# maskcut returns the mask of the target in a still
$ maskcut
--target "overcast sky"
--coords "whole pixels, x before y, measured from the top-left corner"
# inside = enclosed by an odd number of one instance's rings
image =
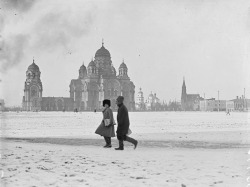
[[[93,0],[89,1],[83,0],[52,0],[48,1],[42,0],[3,0],[0,9],[0,80],[0,97],[5,100],[6,105],[21,105],[27,68],[32,62],[33,57],[41,72],[41,78],[43,86],[43,96],[69,97],[69,86],[71,79],[78,78],[78,71],[83,62],[87,66],[96,52],[101,46],[102,38],[104,38],[104,46],[110,51],[113,64],[117,70],[123,58],[128,68],[128,74],[136,87],[136,94],[141,86],[146,98],[152,90],[162,100],[180,100],[183,77],[185,76],[187,92],[194,94],[198,93],[207,98],[213,97],[217,98],[218,90],[220,91],[220,99],[232,99],[239,95],[244,95],[244,87],[248,98],[250,94],[250,61],[250,1],[236,0],[140,0]]]

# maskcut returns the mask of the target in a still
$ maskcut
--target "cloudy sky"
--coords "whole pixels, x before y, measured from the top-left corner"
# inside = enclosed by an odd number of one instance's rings
[[[198,93],[207,97],[217,97],[218,89],[220,93],[220,99],[232,99],[239,95],[243,95],[245,87],[247,97],[250,97],[250,61],[250,1],[246,0],[150,0],[108,0],[104,1],[98,0],[49,0],[2,0],[0,10],[0,98],[5,99],[6,105],[21,105],[25,79],[25,73],[33,58],[40,69],[43,86],[43,96],[59,96],[68,97],[70,80],[78,77],[78,71],[83,62],[86,67],[101,46],[102,38],[104,38],[104,46],[110,51],[113,64],[117,69],[124,59],[128,67],[128,73],[136,88],[136,93],[141,87],[146,97],[152,91],[162,100],[180,100],[183,77],[185,77],[188,93]]]

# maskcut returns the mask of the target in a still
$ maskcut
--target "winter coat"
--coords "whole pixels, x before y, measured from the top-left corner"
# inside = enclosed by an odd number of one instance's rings
[[[118,125],[117,130],[117,135],[120,136],[127,135],[129,127],[130,124],[129,119],[128,111],[125,105],[124,104],[120,104],[119,109],[118,107],[117,117],[117,121]]]
[[[98,127],[95,132],[97,134],[102,135],[100,136],[111,137],[115,137],[115,132],[114,128],[115,122],[113,117],[113,113],[111,109],[108,107],[109,108],[105,108],[102,112],[103,112],[103,118],[100,125]],[[110,124],[109,126],[105,126],[104,121],[104,119],[110,119]]]
[[[106,119],[110,119],[110,125],[115,125],[115,120],[114,122],[113,114],[112,110],[108,107],[109,108],[105,108],[103,111],[103,120]]]

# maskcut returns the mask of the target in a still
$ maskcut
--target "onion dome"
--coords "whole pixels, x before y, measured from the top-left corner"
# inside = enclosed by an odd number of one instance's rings
[[[88,69],[87,74],[90,75],[94,75],[98,74],[98,71],[94,61],[92,60],[94,59],[92,59],[88,66]]]
[[[93,59],[92,59],[88,66],[89,67],[96,67],[95,63],[94,63]]]
[[[152,91],[149,96],[149,98],[153,98],[154,96],[152,93]]]
[[[120,69],[128,69],[125,63],[124,64],[124,59],[122,63],[119,68]]]
[[[28,68],[28,70],[33,71],[39,71],[39,67],[34,63],[34,59],[33,58],[33,62]]]
[[[102,47],[96,51],[95,56],[96,57],[111,57],[110,54],[110,52],[104,47],[104,43],[102,43]]]
[[[85,77],[87,71],[85,66],[84,63],[83,63],[79,70],[79,78],[82,79]]]
[[[84,64],[84,62],[80,68],[81,72],[82,71],[86,70],[86,68]]]

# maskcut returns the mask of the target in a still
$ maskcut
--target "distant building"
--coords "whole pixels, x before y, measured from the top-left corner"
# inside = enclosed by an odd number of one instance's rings
[[[141,87],[137,95],[136,102],[136,110],[142,111],[146,110],[146,105],[145,105],[143,93]]]
[[[128,69],[123,60],[119,68],[119,74],[116,76],[116,71],[112,63],[109,51],[104,47],[102,42],[102,47],[96,51],[94,60],[92,59],[87,68],[83,64],[79,70],[79,75],[77,79],[72,79],[70,85],[70,97],[42,97],[43,88],[40,78],[41,73],[38,66],[33,62],[28,68],[26,72],[26,79],[24,87],[24,94],[22,104],[23,110],[28,111],[71,111],[75,110],[79,111],[90,110],[94,111],[94,110],[102,108],[102,101],[105,99],[111,99],[111,107],[116,108],[115,101],[120,94],[124,97],[124,103],[129,110],[135,110],[134,92],[135,87],[128,75]]]
[[[201,100],[200,102],[200,111],[214,111],[215,105],[215,98],[212,98],[210,99]]]
[[[186,88],[185,79],[183,79],[182,91],[181,98],[181,107],[183,111],[195,111],[200,110],[200,100],[204,100],[203,99],[199,94],[187,94]]]
[[[0,99],[0,111],[4,111],[5,109],[5,103],[3,99]]]
[[[243,98],[245,97],[243,96],[239,97],[238,95],[235,100],[234,98],[232,101],[234,101],[234,110],[237,111],[249,111],[250,109],[250,99]]]
[[[42,83],[40,77],[41,73],[38,66],[35,63],[33,58],[33,63],[29,66],[26,72],[26,79],[24,87],[24,94],[22,104],[22,109],[25,111],[61,111],[65,110],[72,111],[73,109],[73,101],[71,98],[53,97],[42,97],[43,88]]]
[[[233,112],[235,107],[234,106],[234,101],[232,100],[228,101],[226,101],[226,111],[232,112],[232,110]]]
[[[226,111],[226,100],[215,100],[215,98],[210,98],[212,99],[208,99],[202,100],[200,102],[200,111]]]
[[[42,111],[73,111],[74,106],[73,104],[73,100],[72,98],[62,97],[42,97],[41,108]]]
[[[226,111],[226,100],[215,100],[214,103],[215,101],[214,111]]]
[[[152,91],[151,93],[148,97],[145,103],[146,107],[147,110],[151,110],[155,111],[157,110],[161,110],[161,106],[160,99],[156,96],[156,92],[155,94],[152,94]]]
[[[43,89],[41,80],[40,79],[41,72],[40,72],[39,68],[35,63],[33,58],[33,63],[29,66],[26,72],[26,80],[24,86],[24,94],[23,98],[22,105],[23,110],[28,111],[32,111],[41,110],[42,94]]]

